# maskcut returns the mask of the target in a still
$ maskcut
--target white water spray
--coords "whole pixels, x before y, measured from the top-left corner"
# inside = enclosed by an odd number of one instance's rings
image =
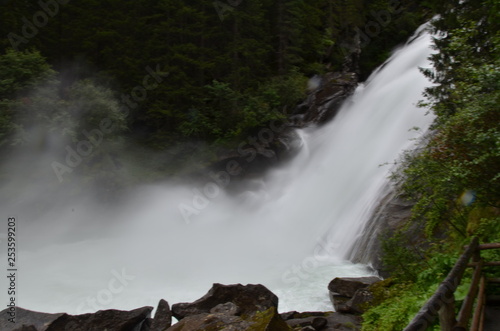
[[[394,54],[385,66],[378,70],[344,105],[333,122],[319,129],[309,129],[299,132],[305,142],[302,151],[289,165],[269,172],[256,189],[234,197],[221,192],[187,224],[179,212],[178,205],[192,201],[194,187],[161,183],[140,189],[118,210],[110,210],[85,201],[69,201],[39,216],[35,223],[23,220],[23,210],[34,197],[20,197],[16,209],[18,221],[19,289],[18,305],[24,308],[48,312],[84,313],[104,309],[131,309],[146,305],[155,306],[160,298],[166,299],[170,304],[195,300],[207,292],[213,283],[262,283],[280,297],[279,311],[332,310],[326,288],[329,281],[337,276],[364,276],[372,273],[368,267],[347,262],[345,256],[361,231],[384,186],[390,169],[380,164],[394,161],[402,150],[411,147],[413,138],[421,134],[410,129],[418,126],[424,131],[433,119],[416,106],[424,88],[430,84],[419,71],[418,67],[429,67],[430,35],[423,33]],[[26,188],[20,192],[29,192],[30,183],[25,183]],[[2,278],[0,288],[6,288],[6,280]],[[7,261],[3,248],[0,261]]]

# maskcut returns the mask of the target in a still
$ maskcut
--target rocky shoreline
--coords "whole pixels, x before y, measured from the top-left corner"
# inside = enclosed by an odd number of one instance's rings
[[[168,302],[161,299],[152,318],[153,307],[147,306],[128,311],[112,310],[103,310],[93,313],[78,315],[71,315],[64,313],[51,314],[27,310],[19,307],[6,309],[0,312],[0,330],[5,331],[171,331],[223,330],[240,331],[246,330],[265,331],[300,330],[349,331],[361,329],[362,320],[360,315],[373,298],[369,288],[381,280],[375,277],[363,277],[359,278],[334,278],[328,286],[332,303],[338,312],[293,312],[278,313],[279,298],[263,285],[245,285],[237,284],[229,285],[215,284],[202,298],[190,303],[177,303],[170,306]],[[179,322],[172,324],[173,317]],[[14,315],[15,322],[11,322]]]

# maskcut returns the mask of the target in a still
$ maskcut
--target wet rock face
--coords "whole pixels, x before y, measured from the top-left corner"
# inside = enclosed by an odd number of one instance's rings
[[[263,128],[245,138],[235,150],[220,150],[216,161],[210,165],[208,171],[219,172],[223,171],[231,174],[231,180],[250,178],[255,175],[259,175],[282,162],[290,159],[300,150],[301,140],[294,129],[314,125],[322,125],[334,118],[342,104],[355,90],[358,84],[358,75],[354,72],[330,72],[320,77],[316,77],[314,86],[305,100],[297,106],[283,123],[269,123],[268,127]],[[237,175],[233,174],[229,170],[234,163],[238,165]],[[202,176],[207,177],[206,173]]]
[[[231,311],[239,310],[238,315],[250,314],[259,311],[264,311],[273,307],[277,309],[278,303],[278,297],[263,285],[243,285],[239,284],[231,285],[224,285],[215,283],[206,295],[192,303],[180,303],[172,305],[172,310],[173,316],[179,320],[189,316],[210,313],[216,306],[218,310],[223,310],[222,305],[226,305],[226,310]]]
[[[404,225],[408,223],[414,203],[410,201],[405,200],[397,194],[397,189],[388,185],[386,194],[382,198],[374,211],[370,220],[368,221],[362,234],[355,244],[352,245],[353,249],[349,254],[349,260],[355,263],[371,264],[381,277],[386,278],[391,276],[383,262],[384,253],[382,247],[383,238],[401,229]],[[410,223],[408,233],[423,233],[416,222]],[[414,236],[412,243],[417,247],[422,240],[418,236]]]
[[[330,298],[336,311],[345,313],[356,314],[360,314],[365,310],[363,309],[364,305],[372,301],[374,297],[368,287],[382,280],[377,277],[366,277],[350,278],[346,277],[344,278],[336,278],[331,281],[328,286]]]
[[[358,78],[356,74],[352,72],[334,72],[325,74],[322,78],[319,87],[312,91],[306,100],[296,108],[296,114],[302,114],[302,116],[297,116],[298,122],[298,126],[305,126],[311,124],[323,124],[332,119],[337,113],[341,105],[354,91],[358,83]]]

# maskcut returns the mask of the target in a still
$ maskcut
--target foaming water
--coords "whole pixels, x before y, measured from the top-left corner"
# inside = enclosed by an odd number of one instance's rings
[[[139,188],[120,208],[110,209],[88,201],[65,201],[37,216],[36,222],[23,221],[23,209],[44,194],[43,190],[30,190],[30,183],[25,183],[14,212],[18,218],[19,282],[18,305],[29,309],[53,312],[83,313],[104,309],[131,309],[146,305],[155,306],[161,297],[172,303],[195,300],[207,292],[213,283],[260,283],[266,285],[280,297],[280,311],[297,310],[332,310],[326,288],[329,281],[337,276],[362,276],[374,274],[367,266],[348,262],[344,258],[361,231],[380,195],[390,169],[380,164],[394,161],[402,150],[412,146],[412,140],[428,127],[433,119],[415,105],[422,97],[422,90],[430,84],[419,71],[418,67],[429,67],[431,37],[425,32],[395,53],[345,104],[331,123],[319,129],[308,129],[298,132],[304,144],[296,158],[286,166],[269,172],[263,180],[253,182],[251,190],[235,196],[220,191],[187,222],[178,209],[182,205],[192,205],[193,197],[202,187],[165,183]],[[6,288],[6,280],[2,278],[0,288]],[[420,126],[421,132],[409,130]],[[4,252],[0,261],[7,260]]]

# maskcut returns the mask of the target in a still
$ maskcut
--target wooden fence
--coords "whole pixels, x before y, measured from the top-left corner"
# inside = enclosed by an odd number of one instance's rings
[[[494,278],[486,279],[482,272],[484,266],[500,266],[500,261],[486,262],[482,259],[480,254],[481,250],[500,248],[500,243],[479,244],[477,238],[474,238],[457,261],[452,269],[433,295],[420,310],[414,318],[403,331],[415,331],[426,330],[438,317],[440,326],[442,331],[463,331],[467,330],[482,331],[484,322],[484,310],[486,298],[485,291],[486,283],[500,283],[500,278]],[[464,273],[467,267],[473,267],[474,271],[469,291],[463,302],[457,317],[455,311],[455,302],[454,293],[460,283]],[[477,301],[475,308],[473,303]]]

